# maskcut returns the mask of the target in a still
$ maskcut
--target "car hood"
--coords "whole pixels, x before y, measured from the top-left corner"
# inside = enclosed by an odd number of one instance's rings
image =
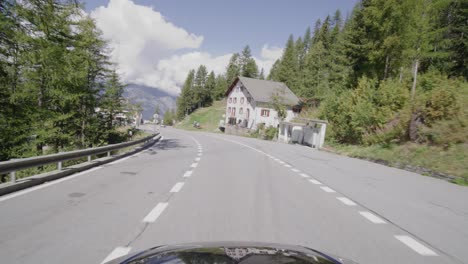
[[[335,264],[356,264],[356,262],[305,247],[280,244],[249,242],[211,242],[207,243],[196,243],[172,245],[159,246],[130,255],[113,260],[106,263],[113,264],[122,263],[137,264],[149,263],[153,264],[172,263],[218,263],[233,264],[274,263]]]

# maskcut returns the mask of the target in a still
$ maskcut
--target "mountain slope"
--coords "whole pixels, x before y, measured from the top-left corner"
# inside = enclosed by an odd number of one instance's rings
[[[176,108],[176,97],[161,90],[157,88],[150,87],[142,85],[132,84],[127,84],[129,85],[125,88],[124,97],[128,99],[133,103],[140,103],[143,108],[143,119],[147,120],[151,119],[155,109],[156,105],[158,105],[161,111],[161,115],[167,111]]]
[[[197,109],[194,112],[187,116],[179,123],[175,127],[188,130],[200,130],[214,132],[219,132],[218,125],[219,127],[219,121],[224,119],[223,114],[225,114],[226,101],[215,101],[212,106]],[[199,123],[201,127],[200,129],[193,128],[193,124],[195,121]]]

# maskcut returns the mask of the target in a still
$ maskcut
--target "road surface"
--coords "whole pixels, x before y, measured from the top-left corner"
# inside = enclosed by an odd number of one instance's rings
[[[459,186],[440,180],[360,160],[345,157],[305,147],[210,133],[190,132],[168,128],[161,128],[163,140],[151,148],[136,155],[48,184],[0,197],[0,258],[2,263],[100,263],[107,259],[163,244],[206,241],[251,241],[298,244],[346,257],[361,263],[468,263],[468,188]]]

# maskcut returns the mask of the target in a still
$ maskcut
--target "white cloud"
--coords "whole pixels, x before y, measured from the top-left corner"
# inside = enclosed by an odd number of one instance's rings
[[[158,88],[173,94],[179,94],[181,86],[189,70],[197,68],[201,64],[207,65],[208,70],[212,70],[216,73],[223,73],[229,61],[231,54],[227,54],[219,56],[214,56],[207,52],[191,51],[181,55],[175,55],[176,51],[183,49],[198,49],[203,41],[203,37],[188,32],[184,29],[173,24],[165,19],[162,14],[150,7],[135,4],[130,0],[110,0],[107,6],[101,6],[91,12],[91,17],[95,19],[97,25],[103,32],[104,38],[108,40],[112,50],[111,57],[118,65],[118,70],[124,81],[128,83],[136,83]],[[281,56],[282,52],[281,48],[264,45],[261,51],[260,58],[255,58],[260,69],[264,68],[265,74],[267,74],[275,60]]]
[[[191,52],[181,55],[174,55],[169,58],[160,60],[157,65],[154,73],[148,76],[143,76],[143,78],[137,80],[138,83],[143,83],[150,86],[162,88],[172,93],[178,93],[188,73],[192,69],[197,69],[202,64],[206,66],[210,72],[212,69],[216,74],[223,73],[229,61],[231,54],[221,55],[223,56],[214,57],[208,53],[204,52],[199,52]]]
[[[262,47],[261,54],[262,57],[267,60],[271,60],[275,61],[276,59],[280,58],[283,52],[283,49],[279,47],[274,47],[276,46],[271,47],[267,44]]]
[[[203,37],[192,34],[181,28],[169,22],[158,12],[149,7],[138,5],[129,0],[110,0],[107,6],[102,6],[97,8],[91,12],[91,17],[95,19],[97,25],[103,32],[104,38],[110,41],[110,46],[112,49],[112,59],[119,64],[119,72],[125,81],[130,82],[141,79],[154,74],[154,66],[161,59],[167,56],[172,55],[175,50],[186,48],[198,48],[203,41]]]
[[[275,61],[280,58],[283,52],[283,49],[278,47],[271,47],[267,44],[265,44],[262,48],[260,54],[261,58],[255,58],[256,61],[259,68],[259,70],[264,69],[265,77],[266,77]]]

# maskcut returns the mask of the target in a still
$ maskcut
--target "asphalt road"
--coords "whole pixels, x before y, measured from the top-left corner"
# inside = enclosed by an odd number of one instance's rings
[[[100,263],[107,259],[163,244],[208,241],[253,241],[298,244],[349,258],[361,263],[468,263],[468,188],[459,186],[440,180],[368,162],[336,155],[306,147],[217,134],[182,131],[164,127],[161,131],[163,140],[147,151],[61,180],[0,198],[0,263]]]

